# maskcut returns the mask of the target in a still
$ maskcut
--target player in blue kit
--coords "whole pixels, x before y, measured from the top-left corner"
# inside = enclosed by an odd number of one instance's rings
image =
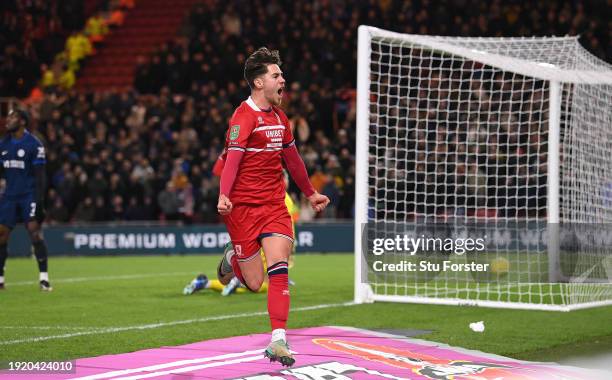
[[[0,170],[6,183],[4,192],[0,197],[0,289],[4,289],[4,267],[8,255],[7,248],[9,236],[16,223],[23,222],[28,230],[32,242],[33,250],[37,260],[40,274],[40,290],[45,291],[52,291],[48,276],[48,268],[47,249],[41,233],[41,225],[45,218],[44,199],[46,191],[45,150],[41,142],[26,130],[30,121],[30,115],[23,109],[17,108],[10,111],[6,121],[7,134],[0,142]]]

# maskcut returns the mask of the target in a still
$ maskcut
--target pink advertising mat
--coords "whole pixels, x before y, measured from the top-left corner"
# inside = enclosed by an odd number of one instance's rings
[[[0,373],[0,379],[123,379],[164,379],[185,380],[190,379],[311,380],[362,379],[441,379],[446,380],[479,379],[610,379],[612,374],[547,363],[526,362],[426,341],[364,330],[344,327],[320,327],[289,330],[289,341],[297,363],[291,368],[284,368],[278,363],[271,363],[261,354],[269,341],[269,333],[205,341],[176,347],[164,347],[123,354],[77,359],[75,372],[68,374],[14,374]]]

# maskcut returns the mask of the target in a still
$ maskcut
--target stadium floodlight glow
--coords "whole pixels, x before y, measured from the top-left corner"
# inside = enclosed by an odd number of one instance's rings
[[[579,44],[577,37],[487,38],[446,37],[402,34],[360,25],[358,35],[355,233],[355,302],[389,301],[567,311],[577,309],[612,304],[612,240],[612,174],[612,66],[592,55]],[[439,273],[427,278],[398,273],[375,273],[369,261],[366,224],[417,224],[440,223],[454,225],[483,222],[504,226],[494,233],[497,242],[510,233],[525,240],[498,244],[485,255],[492,268],[506,276],[504,281],[495,281],[457,273]],[[395,252],[397,261],[409,259],[404,252]]]

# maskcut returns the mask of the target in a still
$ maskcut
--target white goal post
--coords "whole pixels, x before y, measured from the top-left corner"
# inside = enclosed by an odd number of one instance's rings
[[[361,25],[358,34],[355,236],[355,302],[388,301],[566,311],[612,304],[612,90],[612,66],[587,52],[574,37],[492,38],[447,37],[401,34]],[[442,249],[415,256],[396,247],[379,257],[372,254],[372,238],[394,236],[431,237],[420,232],[442,231],[439,225],[445,225],[441,239],[475,234],[486,242],[486,249],[471,255],[442,255]],[[424,274],[416,270],[381,270],[373,268],[376,261],[392,264],[418,262],[422,259],[451,268],[453,264],[473,262],[486,265],[484,273],[438,270]]]

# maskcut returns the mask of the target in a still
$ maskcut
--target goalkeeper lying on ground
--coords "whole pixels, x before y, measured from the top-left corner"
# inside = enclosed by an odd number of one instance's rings
[[[235,292],[238,293],[244,293],[248,292],[245,286],[241,284],[237,277],[233,277],[225,287],[216,279],[210,279],[204,274],[200,274],[187,285],[183,290],[183,294],[190,295],[198,291],[206,289],[211,289],[220,292],[222,296],[227,296]],[[295,223],[299,215],[299,209],[295,204],[287,192],[285,198],[285,203],[291,216],[294,235],[295,237]],[[295,246],[294,244],[289,260],[289,268],[292,268],[294,264]],[[257,293],[263,293],[268,291],[268,283],[266,279]],[[266,269],[266,264],[265,255],[262,248],[260,252],[263,267]],[[234,249],[231,242],[224,247],[224,254],[228,251]],[[289,285],[295,285],[290,279],[289,281]],[[287,175],[285,176],[286,183],[288,181]]]
[[[199,275],[188,284],[187,284],[183,290],[183,294],[188,295],[194,294],[196,292],[201,290],[210,289],[220,292],[222,296],[227,296],[233,293],[244,293],[249,291],[240,282],[237,277],[232,278],[229,283],[225,286],[217,279],[210,279],[204,274],[199,274]],[[267,281],[264,281],[261,288],[256,292],[261,293],[267,292],[268,286]],[[233,250],[233,246],[231,242],[224,247],[224,253],[230,250]],[[262,249],[260,252],[263,264],[265,267],[265,257]]]

